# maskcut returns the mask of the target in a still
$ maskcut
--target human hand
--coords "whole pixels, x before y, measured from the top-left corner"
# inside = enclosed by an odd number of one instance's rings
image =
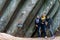
[[[48,25],[48,22],[45,22],[46,25]]]
[[[38,25],[35,26],[38,27]]]

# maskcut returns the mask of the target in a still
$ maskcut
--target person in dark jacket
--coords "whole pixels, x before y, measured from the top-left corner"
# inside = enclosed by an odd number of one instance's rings
[[[40,33],[43,33],[45,38],[47,38],[46,31],[46,23],[47,25],[46,20],[46,14],[43,14],[40,19],[41,19],[41,28],[42,32]]]
[[[38,32],[38,37],[41,37],[40,28],[40,17],[38,15],[37,18],[35,19],[35,23],[37,34]]]
[[[52,17],[51,19],[48,15],[46,18],[47,24],[47,29],[49,29],[50,33],[52,38],[54,38],[53,28],[53,24],[52,26],[53,22]]]

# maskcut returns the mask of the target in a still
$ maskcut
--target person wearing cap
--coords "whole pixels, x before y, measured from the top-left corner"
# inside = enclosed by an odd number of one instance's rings
[[[46,19],[46,14],[42,14],[41,19],[40,17],[41,21],[41,30],[42,32],[40,33],[43,33],[45,38],[47,38],[46,31],[46,24],[47,26]]]
[[[40,17],[38,15],[37,18],[35,19],[35,23],[37,34],[38,32],[38,37],[41,37],[40,30]]]

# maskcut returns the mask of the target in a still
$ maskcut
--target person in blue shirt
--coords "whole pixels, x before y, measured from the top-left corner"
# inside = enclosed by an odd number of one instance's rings
[[[35,20],[35,24],[36,30],[38,34],[38,37],[41,37],[40,28],[40,17],[38,15],[37,18]]]

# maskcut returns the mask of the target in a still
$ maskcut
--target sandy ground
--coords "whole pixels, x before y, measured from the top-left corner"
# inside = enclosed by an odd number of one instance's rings
[[[8,34],[2,33],[0,33],[0,40],[60,40],[60,37],[58,36],[54,38],[56,39],[46,38],[48,39],[42,38],[21,38],[12,36]]]

